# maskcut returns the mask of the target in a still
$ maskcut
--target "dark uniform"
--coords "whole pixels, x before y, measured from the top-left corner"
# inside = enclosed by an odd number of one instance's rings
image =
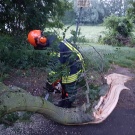
[[[61,78],[62,87],[64,91],[62,91],[62,98],[63,100],[59,102],[58,106],[63,107],[70,108],[72,103],[76,100],[75,99],[77,92],[77,86],[76,84],[79,76],[82,71],[82,66],[84,63],[83,58],[80,52],[71,44],[66,40],[62,40],[64,41],[61,41],[58,47],[59,52],[58,57],[59,61],[62,65],[66,65],[66,68],[68,72],[66,75],[62,75]],[[49,37],[48,38],[49,46],[50,46],[53,40],[54,40],[51,36]],[[57,74],[57,70],[56,73],[54,74]],[[58,79],[60,79],[59,77]]]

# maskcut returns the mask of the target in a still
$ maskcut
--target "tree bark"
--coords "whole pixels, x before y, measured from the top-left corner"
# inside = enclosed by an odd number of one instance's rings
[[[51,119],[59,123],[67,125],[72,124],[82,124],[80,123],[88,122],[93,120],[91,113],[85,113],[85,107],[68,109],[58,107],[40,97],[34,96],[33,96],[29,93],[28,93],[24,90],[16,87],[15,89],[12,89],[8,87],[1,83],[0,84],[0,118],[9,113],[17,111],[29,111],[42,114],[46,117]]]
[[[76,125],[91,124],[95,124],[103,122],[112,112],[116,106],[119,99],[119,96],[122,90],[126,89],[129,90],[128,88],[124,86],[124,83],[131,79],[130,77],[118,74],[111,74],[105,77],[106,81],[107,79],[107,84],[110,86],[106,93],[100,97],[99,101],[96,106],[95,105],[92,109],[85,104],[80,107],[73,108],[69,109],[58,107],[40,97],[34,96],[22,89],[17,87],[10,88],[2,83],[0,83],[0,118],[9,113],[17,111],[29,111],[42,114],[46,117],[51,119],[59,123],[66,125]]]

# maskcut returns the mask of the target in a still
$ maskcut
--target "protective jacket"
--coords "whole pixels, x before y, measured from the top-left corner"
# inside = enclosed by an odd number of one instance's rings
[[[69,75],[67,76],[62,77],[62,83],[65,84],[71,83],[76,81],[78,79],[78,75],[80,74],[82,70],[82,66],[84,62],[83,59],[83,58],[80,52],[71,44],[66,40],[64,40],[60,42],[59,49],[59,61],[63,64],[65,64],[66,63],[70,70],[69,71]]]
[[[65,39],[61,41],[58,47],[59,51],[58,58],[59,56],[59,60],[61,64],[66,64],[69,69],[69,71],[68,75],[64,76],[62,76],[62,84],[67,84],[75,82],[78,78],[79,75],[82,71],[82,65],[84,65],[84,62],[82,54],[71,44]],[[57,38],[56,36],[52,35],[51,35],[47,37],[48,39],[47,44],[46,46],[48,47],[52,45]]]

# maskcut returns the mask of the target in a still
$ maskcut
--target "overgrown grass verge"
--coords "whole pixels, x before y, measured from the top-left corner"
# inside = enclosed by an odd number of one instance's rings
[[[114,47],[106,45],[89,44],[86,45],[82,44],[84,45],[80,45],[80,49],[83,53],[85,57],[88,57],[86,58],[90,61],[87,61],[87,63],[92,61],[93,63],[93,65],[97,65],[99,67],[103,66],[105,70],[106,69],[108,68],[110,64],[116,64],[123,67],[131,68],[135,68],[135,48],[125,47]]]

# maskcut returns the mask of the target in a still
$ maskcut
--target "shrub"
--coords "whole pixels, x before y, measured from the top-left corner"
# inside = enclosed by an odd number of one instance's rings
[[[104,24],[105,26],[109,31],[104,33],[105,35],[104,37],[100,39],[100,42],[103,42],[105,44],[118,46],[127,45],[131,44],[131,42],[133,38],[132,32],[133,28],[133,25],[131,20],[130,20],[126,17],[118,17],[113,15],[109,17],[108,17],[104,20]]]
[[[24,68],[33,67],[46,66],[47,59],[46,58],[48,54],[47,51],[34,51],[34,49],[29,45],[28,44],[26,40],[26,37],[23,38],[19,37],[15,37],[4,35],[6,36],[0,36],[0,59],[1,63],[5,63],[3,64],[5,65],[12,68]],[[3,68],[4,71],[4,66],[2,66]]]

